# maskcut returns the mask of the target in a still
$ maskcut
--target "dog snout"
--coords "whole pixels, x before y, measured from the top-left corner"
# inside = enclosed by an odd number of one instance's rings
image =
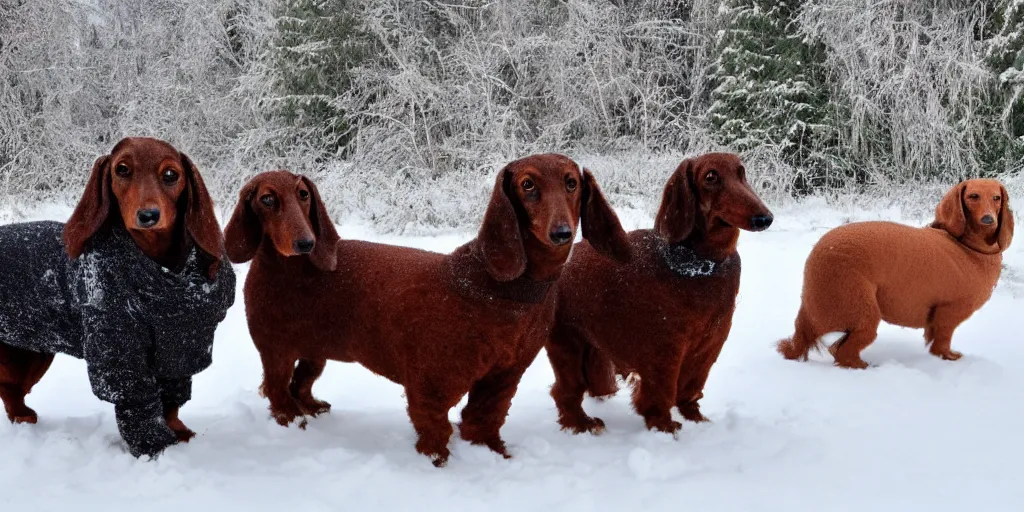
[[[138,227],[145,228],[149,228],[154,226],[159,222],[161,213],[159,209],[153,208],[148,208],[144,209],[137,210],[136,221]]]
[[[300,240],[296,240],[293,244],[293,248],[296,253],[301,254],[307,254],[311,253],[315,245],[315,240],[311,239],[302,239]]]
[[[773,220],[773,215],[756,215],[751,218],[751,226],[756,230],[763,230],[768,228],[772,224]]]
[[[552,242],[556,245],[562,245],[571,241],[573,234],[572,228],[566,223],[560,223],[553,228],[549,235]]]
[[[984,225],[991,225],[995,223],[995,217],[989,214],[985,214],[981,219],[980,222]]]

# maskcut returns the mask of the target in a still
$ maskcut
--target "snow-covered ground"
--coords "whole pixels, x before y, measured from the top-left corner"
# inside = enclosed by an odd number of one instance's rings
[[[1024,497],[1020,474],[1024,451],[1024,355],[1021,284],[1024,273],[1024,241],[1013,245],[1005,257],[1007,269],[991,301],[956,331],[953,347],[966,355],[960,362],[946,362],[927,355],[920,331],[882,325],[878,340],[863,355],[874,367],[865,371],[841,370],[820,354],[807,363],[784,361],[774,350],[775,341],[790,334],[799,300],[802,264],[813,243],[826,229],[850,219],[817,204],[778,210],[770,231],[741,235],[742,284],[732,333],[706,387],[702,407],[711,424],[685,424],[677,439],[647,430],[631,409],[625,389],[609,402],[585,402],[586,410],[604,419],[609,429],[600,437],[559,432],[554,405],[548,394],[553,375],[543,352],[525,376],[502,433],[515,457],[508,461],[453,437],[450,466],[438,470],[413,450],[414,432],[408,420],[401,388],[352,364],[330,363],[314,392],[334,405],[331,414],[310,421],[307,429],[283,428],[269,419],[265,400],[256,395],[262,372],[245,324],[241,294],[218,331],[213,366],[195,379],[194,398],[182,411],[183,420],[199,434],[190,444],[173,447],[156,461],[137,461],[121,449],[111,407],[91,395],[83,362],[61,355],[27,401],[40,413],[40,424],[14,426],[0,420],[0,510],[508,510],[788,510],[1020,510]],[[469,239],[471,233],[429,238],[381,237],[358,225],[342,224],[341,235],[446,251]],[[624,213],[626,228],[650,226],[650,218]],[[892,212],[854,214],[855,219],[899,217]],[[68,213],[60,209],[41,216],[61,220]],[[237,266],[241,286],[247,266]],[[904,219],[919,226],[925,219]]]

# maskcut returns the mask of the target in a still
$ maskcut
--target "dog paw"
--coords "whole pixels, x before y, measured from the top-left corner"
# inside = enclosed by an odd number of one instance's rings
[[[681,423],[677,421],[669,419],[663,419],[645,418],[646,425],[649,430],[667,433],[674,436],[682,427]]]
[[[305,414],[314,417],[324,414],[329,413],[332,407],[330,403],[312,398],[300,400],[300,406],[304,413]]]
[[[504,441],[499,438],[498,439],[494,439],[472,442],[472,444],[485,446],[492,451],[500,455],[505,459],[511,459],[512,457],[508,451]]]
[[[934,355],[948,361],[955,361],[961,359],[963,355],[961,352],[950,350],[940,352],[933,352],[933,356]]]
[[[192,438],[196,437],[196,433],[190,429],[186,428],[182,429],[172,429],[178,441],[179,442],[188,443]]]
[[[865,369],[869,368],[869,364],[859,358],[854,360],[836,361],[834,363],[835,366],[848,369]]]
[[[11,422],[17,424],[36,424],[38,420],[38,416],[34,413],[30,414],[11,415],[9,418]]]
[[[442,468],[447,466],[449,455],[445,454],[429,454],[428,456],[431,460],[434,467],[438,468]]]
[[[684,403],[677,406],[682,416],[688,421],[696,423],[709,422],[711,421],[701,413],[698,403],[694,402],[687,402],[689,403]]]
[[[274,419],[279,425],[287,427],[293,422],[297,422],[298,428],[305,430],[307,423],[306,418],[300,411],[296,410],[294,411],[272,411],[272,415]]]
[[[605,424],[600,418],[586,416],[572,420],[566,420],[560,421],[561,429],[576,434],[589,433],[593,435],[599,435],[606,430]]]
[[[497,430],[492,428],[481,428],[469,425],[463,422],[459,424],[459,434],[462,439],[472,444],[485,446],[507,459],[511,458],[506,446]]]
[[[8,417],[11,422],[15,424],[36,424],[38,420],[37,413],[32,409],[26,406],[24,406],[8,412]]]
[[[428,457],[434,466],[438,468],[446,467],[450,456],[450,451],[447,447],[435,448],[430,448],[422,441],[417,442],[416,449],[418,452]]]

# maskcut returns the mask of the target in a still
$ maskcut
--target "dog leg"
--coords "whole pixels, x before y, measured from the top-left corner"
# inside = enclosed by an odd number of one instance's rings
[[[731,329],[731,313],[721,316],[724,320],[707,336],[697,346],[701,348],[700,352],[686,354],[680,367],[679,372],[676,396],[676,406],[685,419],[692,422],[705,422],[710,421],[700,412],[699,401],[703,396],[703,391],[712,367],[717,360]]]
[[[835,365],[843,368],[856,369],[866,369],[869,365],[861,359],[860,352],[869,345],[875,339],[877,331],[877,323],[874,329],[860,329],[849,332],[829,347],[829,352],[834,357]]]
[[[274,354],[260,351],[263,366],[264,376],[261,392],[270,402],[269,409],[276,422],[283,426],[287,426],[298,418],[303,417],[303,411],[290,392],[289,387],[294,372],[296,360],[294,357],[285,357],[280,354]],[[303,429],[307,426],[304,417],[299,423],[299,427]]]
[[[448,411],[458,403],[460,395],[450,396],[443,386],[438,386],[436,382],[431,384],[422,385],[415,388],[406,387],[409,417],[418,436],[416,450],[420,453],[429,457],[435,467],[443,467],[447,464],[450,454],[448,443],[454,430],[448,418]]]
[[[581,342],[564,336],[558,336],[553,334],[546,351],[555,375],[555,382],[550,392],[558,411],[558,422],[563,430],[567,430],[577,434],[587,432],[598,434],[604,431],[605,425],[601,419],[588,416],[582,406],[587,386],[584,367],[586,354]]]
[[[164,416],[168,426],[174,433],[176,436],[178,441],[187,443],[196,436],[196,433],[187,427],[179,418],[179,406],[165,406]]]
[[[25,350],[0,343],[0,398],[3,402],[9,420],[14,423],[26,423],[33,424],[38,421],[37,413],[25,404],[24,398],[48,370],[54,358],[53,354],[40,353]]]
[[[25,394],[21,386],[8,384],[0,384],[0,399],[4,404],[6,413],[9,419],[13,423],[26,423],[33,424],[37,423],[38,419],[37,413],[26,405],[24,401]]]
[[[511,457],[500,435],[500,429],[504,423],[514,395],[526,367],[521,366],[490,373],[474,384],[469,393],[467,404],[461,413],[462,421],[459,426],[461,438],[473,444],[483,445],[507,459]]]
[[[682,424],[672,419],[671,410],[675,399],[678,380],[678,363],[671,366],[663,366],[639,371],[640,382],[638,387],[634,387],[633,396],[633,402],[636,412],[644,417],[645,423],[648,429],[674,434],[681,428]]]
[[[315,382],[322,374],[326,365],[326,360],[316,360],[300,359],[294,371],[290,387],[290,393],[306,414],[314,417],[330,411],[331,407],[330,403],[315,398],[312,393],[312,388]]]
[[[929,325],[925,328],[925,337],[930,353],[945,360],[955,361],[962,357],[962,353],[951,349],[951,343],[953,332],[969,315],[957,308],[949,306],[936,306],[933,311]]]

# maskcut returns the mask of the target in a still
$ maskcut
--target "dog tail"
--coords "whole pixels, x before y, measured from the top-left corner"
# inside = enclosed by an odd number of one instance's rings
[[[820,353],[822,346],[811,325],[805,310],[801,307],[795,322],[795,331],[792,337],[781,340],[777,343],[777,350],[785,359],[807,361],[811,348]]]
[[[603,353],[593,346],[587,345],[585,349],[583,364],[583,372],[587,385],[587,393],[594,398],[605,398],[613,395],[619,390],[616,381],[614,363]]]

